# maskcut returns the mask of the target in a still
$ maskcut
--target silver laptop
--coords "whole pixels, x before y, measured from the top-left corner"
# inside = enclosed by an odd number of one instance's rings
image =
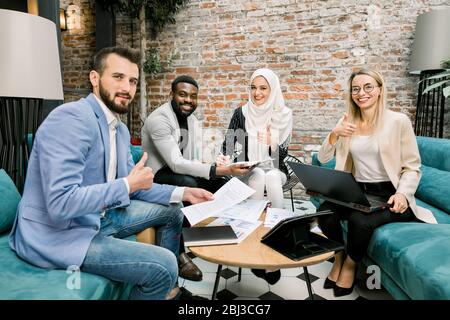
[[[381,210],[389,207],[389,205],[379,197],[367,194],[363,191],[351,173],[317,166],[294,162],[287,162],[306,189],[306,193],[312,196],[316,196],[337,204],[365,212],[371,212]]]

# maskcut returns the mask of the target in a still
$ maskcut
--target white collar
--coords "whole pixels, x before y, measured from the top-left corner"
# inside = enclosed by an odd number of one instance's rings
[[[105,103],[94,94],[94,96],[96,99],[105,115],[107,122],[108,126],[111,126],[111,123],[114,127],[120,120],[118,114],[112,112],[105,104]]]

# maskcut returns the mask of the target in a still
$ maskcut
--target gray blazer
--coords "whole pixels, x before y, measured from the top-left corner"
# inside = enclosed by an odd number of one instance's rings
[[[146,166],[151,167],[156,174],[166,163],[172,171],[176,173],[209,179],[210,168],[211,164],[205,164],[200,161],[201,158],[202,146],[201,124],[193,114],[188,117],[188,132],[189,136],[188,143],[183,154],[180,149],[181,135],[180,128],[175,114],[170,103],[171,102],[167,102],[151,113],[146,120],[142,129],[142,145],[143,151],[148,153],[148,158]]]

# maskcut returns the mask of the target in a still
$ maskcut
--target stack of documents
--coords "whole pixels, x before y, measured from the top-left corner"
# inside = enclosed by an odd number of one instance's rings
[[[233,178],[213,194],[215,195],[213,200],[185,207],[181,209],[184,214],[192,226],[207,218],[214,216],[218,213],[230,208],[251,196],[255,191],[237,178]]]
[[[227,218],[243,220],[251,222],[255,222],[258,221],[261,215],[265,209],[268,203],[268,200],[261,200],[247,199],[231,207],[216,213],[212,216]]]
[[[216,217],[218,218],[207,226],[230,226],[233,230],[237,237],[237,242],[241,242],[260,226],[262,222],[258,220],[268,204],[268,200],[258,200],[248,199],[255,191],[237,178],[233,178],[228,182],[214,194],[214,200],[186,207],[181,209],[184,214],[190,223],[194,225],[209,217]]]
[[[256,230],[258,226],[263,222],[257,221],[252,222],[243,220],[227,218],[218,218],[207,226],[231,226],[238,239],[237,242],[239,243],[249,236],[252,232]]]

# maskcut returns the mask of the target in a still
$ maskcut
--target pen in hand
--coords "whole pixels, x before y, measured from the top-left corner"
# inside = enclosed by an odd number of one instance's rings
[[[216,165],[219,166],[225,166],[230,164],[231,162],[230,156],[226,155],[221,154],[223,153],[218,153],[220,154],[216,157]]]

